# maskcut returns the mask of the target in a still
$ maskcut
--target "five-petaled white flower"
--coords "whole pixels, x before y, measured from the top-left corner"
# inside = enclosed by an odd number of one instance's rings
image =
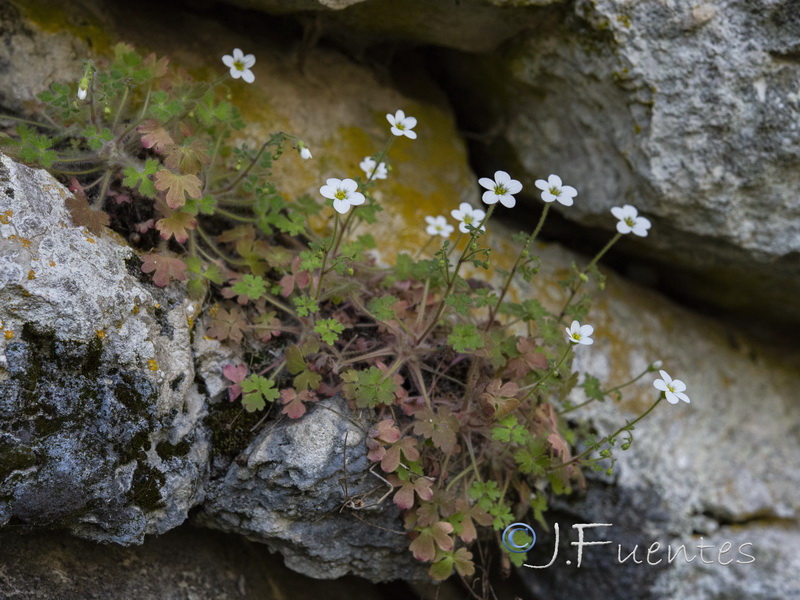
[[[454,227],[447,222],[446,217],[441,215],[436,217],[430,216],[426,216],[425,219],[428,224],[426,231],[431,236],[439,235],[444,238],[448,238],[454,230]]]
[[[672,404],[677,404],[679,400],[690,403],[690,399],[683,393],[686,388],[685,383],[677,379],[673,380],[669,374],[663,370],[660,370],[661,379],[656,379],[653,384],[655,388],[663,392],[668,402]]]
[[[250,69],[254,66],[256,60],[253,54],[244,55],[240,48],[235,48],[232,55],[226,55],[222,57],[223,63],[230,68],[230,74],[232,78],[236,79],[241,77],[246,83],[253,83],[255,78],[253,73]]]
[[[485,211],[478,209],[474,209],[469,203],[463,202],[460,205],[458,210],[451,210],[451,216],[459,222],[459,230],[463,233],[470,233],[469,224],[476,229],[483,221],[486,215]],[[480,229],[485,230],[485,226],[481,226]]]
[[[577,195],[577,190],[570,186],[564,186],[560,177],[552,173],[546,181],[540,179],[535,182],[535,186],[542,191],[541,196],[543,201],[549,203],[557,200],[560,203],[565,206],[572,206],[574,197]]]
[[[361,162],[359,166],[364,171],[367,178],[370,179],[387,179],[388,171],[386,164],[382,162],[376,166],[376,160],[371,157],[365,157]]]
[[[616,226],[618,233],[625,234],[632,233],[638,236],[643,237],[647,236],[648,230],[651,226],[650,221],[643,217],[639,217],[637,209],[633,206],[627,204],[622,207],[615,207],[611,208],[612,215],[619,220]]]
[[[516,203],[516,199],[512,195],[518,193],[522,190],[522,185],[519,181],[512,179],[508,173],[504,171],[496,171],[494,180],[486,177],[479,179],[479,184],[489,191],[484,192],[482,198],[483,202],[490,205],[499,202],[504,206],[508,208],[513,208]]]
[[[593,334],[594,328],[590,325],[582,325],[576,320],[574,320],[569,328],[566,328],[568,341],[573,344],[592,345],[593,341],[590,336]]]
[[[333,206],[336,211],[341,214],[345,214],[349,211],[350,207],[363,204],[366,201],[364,195],[357,191],[358,185],[354,180],[350,179],[341,180],[336,178],[329,178],[324,186],[320,187],[320,193],[325,197],[333,200]]]
[[[405,113],[401,110],[397,110],[395,114],[387,114],[386,117],[391,126],[391,132],[396,136],[405,136],[411,139],[416,139],[417,135],[413,130],[417,123],[417,119],[411,116],[406,117]]]

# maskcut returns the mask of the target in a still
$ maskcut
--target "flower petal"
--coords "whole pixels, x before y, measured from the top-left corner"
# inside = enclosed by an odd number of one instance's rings
[[[495,187],[495,181],[489,178],[484,177],[479,179],[478,183],[483,187],[489,190],[493,190]]]
[[[350,204],[347,200],[333,199],[333,206],[336,211],[341,214],[346,214],[350,208]]]
[[[414,128],[417,124],[417,119],[414,117],[410,116],[405,118],[404,123],[403,123],[405,127],[410,129]]]
[[[522,185],[519,181],[515,180],[510,180],[505,186],[509,194],[515,194],[519,193],[522,189]]]
[[[226,55],[221,58],[226,67],[232,68],[234,65],[234,61],[235,63],[233,56],[229,55]]]
[[[501,170],[495,171],[495,180],[497,184],[503,184],[511,180],[510,175],[506,172]]]
[[[661,391],[666,392],[670,391],[666,383],[662,380],[658,379],[653,382],[654,387],[658,390]]]
[[[507,208],[514,208],[516,204],[516,201],[514,197],[508,194],[505,194],[499,198],[502,205]]]
[[[548,177],[548,185],[551,187],[555,187],[559,188],[561,187],[563,183],[561,179],[558,175],[552,174]]]
[[[540,179],[535,181],[535,186],[539,189],[543,191],[545,191],[549,189],[549,187],[548,182],[542,179]]]
[[[482,201],[488,205],[494,204],[498,201],[499,197],[492,191],[490,190],[485,192],[482,196]]]
[[[245,82],[249,83],[253,83],[255,78],[253,73],[251,70],[247,69],[242,72],[242,78]]]
[[[407,129],[403,132],[405,134],[404,135],[410,139],[415,139],[417,138],[417,134],[413,130]]]

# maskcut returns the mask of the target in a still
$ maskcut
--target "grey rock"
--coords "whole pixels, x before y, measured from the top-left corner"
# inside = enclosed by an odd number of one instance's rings
[[[0,105],[3,113],[10,111],[20,111],[25,103],[35,99],[36,95],[43,91],[42,83],[74,81],[77,89],[77,82],[83,73],[82,62],[88,55],[89,48],[79,37],[63,31],[47,33],[32,27],[21,17],[19,9],[11,2],[3,2],[0,6],[0,23],[2,23],[0,51]],[[68,21],[73,19],[75,15],[69,17],[65,15],[64,19]]]
[[[425,572],[408,553],[408,538],[403,532],[399,511],[389,497],[380,502],[389,490],[386,483],[369,471],[370,462],[366,456],[365,431],[340,399],[322,400],[299,420],[283,419],[269,425],[232,464],[223,478],[210,482],[207,498],[196,520],[201,524],[239,534],[264,543],[273,550],[281,552],[290,568],[315,578],[336,578],[351,572],[375,581],[422,578]],[[351,499],[361,499],[365,507],[359,511],[344,505]]]
[[[127,262],[137,271],[135,253],[107,235],[98,236],[72,224],[63,202],[69,192],[44,171],[31,169],[0,156],[0,312],[0,525],[12,522],[30,527],[64,528],[84,538],[123,544],[141,543],[147,533],[162,533],[185,521],[189,509],[202,500],[208,460],[208,434],[200,425],[205,412],[205,397],[194,388],[194,369],[187,312],[189,304],[179,291],[158,292],[129,273]]]
[[[618,460],[611,475],[588,473],[588,490],[571,498],[554,498],[547,520],[560,523],[561,547],[556,563],[548,569],[521,571],[532,593],[544,597],[618,598],[635,590],[637,598],[677,598],[738,600],[800,597],[799,559],[793,549],[800,541],[800,474],[796,468],[800,447],[800,405],[796,400],[800,377],[800,355],[753,343],[732,330],[692,314],[647,291],[612,276],[586,321],[595,327],[594,345],[576,349],[572,369],[599,377],[603,390],[626,382],[645,370],[651,361],[662,358],[665,372],[686,383],[691,404],[663,402],[635,428],[632,448],[613,453]],[[575,420],[587,420],[600,437],[612,433],[647,410],[659,395],[652,385],[659,373],[649,374],[623,390],[623,401],[594,402],[572,413]],[[536,278],[539,286],[521,292],[560,307],[557,286],[548,283],[576,257],[555,248],[540,246],[537,250],[545,267]],[[577,570],[574,523],[609,523],[614,526],[587,531],[587,540],[611,540],[614,544],[584,548],[583,564]],[[544,538],[528,564],[546,565],[553,554],[552,538]],[[695,559],[689,563],[682,557],[667,563],[666,545],[675,551],[683,544]],[[618,561],[619,544],[623,559],[638,545],[639,564]],[[662,545],[652,558],[656,565],[646,563],[646,551],[656,541]],[[570,399],[576,404],[587,399],[577,390]],[[702,560],[697,545],[710,545]],[[730,543],[728,552],[718,556],[725,542]]]
[[[486,52],[494,50],[498,45],[525,30],[547,27],[553,13],[541,8],[564,4],[563,0],[460,0],[452,2],[431,2],[427,0],[304,0],[288,3],[277,0],[226,0],[232,4],[273,14],[298,14],[310,34],[309,40],[322,35],[337,42],[349,50],[368,56],[370,46],[388,43],[412,44],[428,44],[453,48],[469,52]]]
[[[800,321],[800,202],[796,193],[800,160],[800,66],[796,60],[800,28],[796,2],[790,0],[770,2],[735,1],[630,3],[617,0],[576,1],[573,14],[554,19],[550,27],[533,29],[517,36],[493,56],[450,55],[440,70],[466,126],[484,132],[492,141],[480,151],[490,167],[507,170],[524,182],[530,206],[542,206],[533,182],[554,172],[580,191],[573,207],[556,206],[565,219],[613,231],[612,205],[633,204],[655,224],[646,240],[625,241],[628,256],[660,265],[663,288],[732,314]],[[478,91],[490,87],[491,95]]]
[[[162,536],[149,536],[142,546],[125,547],[95,543],[55,532],[37,532],[22,536],[8,529],[0,530],[0,598],[20,600],[94,600],[213,600],[272,599],[313,600],[324,597],[330,600],[376,600],[386,597],[386,591],[362,579],[347,577],[333,582],[313,580],[293,572],[283,565],[280,555],[273,554],[263,545],[249,542],[241,537],[188,526],[181,526]]]

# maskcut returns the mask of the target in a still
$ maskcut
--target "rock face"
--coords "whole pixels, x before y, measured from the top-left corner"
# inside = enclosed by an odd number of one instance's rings
[[[800,504],[796,492],[800,482],[795,460],[800,452],[800,408],[794,391],[800,383],[800,358],[753,345],[729,330],[678,308],[655,295],[612,278],[589,317],[595,329],[595,344],[578,350],[572,368],[598,377],[604,390],[628,381],[646,369],[650,360],[663,359],[665,371],[686,382],[691,404],[670,405],[664,401],[635,428],[632,448],[614,453],[619,460],[611,476],[591,475],[586,495],[555,502],[547,520],[560,523],[561,546],[556,562],[548,570],[521,570],[533,594],[543,597],[617,598],[634,589],[639,598],[743,599],[800,597],[800,580],[792,575],[800,569],[798,554],[785,550],[800,544]],[[608,435],[645,411],[657,397],[651,374],[624,390],[623,402],[593,403],[574,413],[576,419],[588,419],[600,435]],[[586,541],[610,540],[613,544],[584,547],[582,567],[576,569],[576,523],[607,523],[613,526],[586,530]],[[558,272],[552,265],[568,265],[571,259],[552,247],[539,249],[545,269],[540,275],[542,281],[554,281]],[[529,564],[547,565],[553,554],[553,538],[544,538]],[[542,286],[527,293],[554,301],[556,286]],[[674,556],[681,544],[687,547],[688,559],[667,560],[668,544]],[[638,545],[637,558],[621,562]],[[660,544],[648,560],[647,551],[656,542]],[[575,394],[574,404],[587,400],[582,394]],[[701,557],[698,545],[707,545]]]
[[[126,261],[135,259],[133,252],[111,239],[72,225],[63,203],[69,192],[45,172],[29,169],[0,155],[0,423],[0,523],[65,528],[84,538],[124,544],[141,543],[147,533],[163,533],[184,521],[190,508],[202,499],[208,456],[208,436],[199,425],[205,409],[201,395],[194,388],[194,371],[189,342],[188,302],[177,294],[156,296],[126,270]]]
[[[408,539],[403,531],[399,511],[386,495],[392,488],[378,476],[369,472],[370,462],[366,455],[365,430],[342,400],[328,400],[320,403],[298,421],[285,419],[269,425],[231,465],[226,475],[210,484],[207,499],[198,518],[199,523],[244,535],[249,539],[265,543],[273,550],[281,553],[290,568],[316,578],[338,578],[352,571],[373,581],[424,578],[425,573],[407,551]],[[344,504],[359,500],[365,508],[358,510]]]
[[[300,421],[270,423],[232,463],[215,462],[210,484],[208,435],[199,423],[209,398],[224,391],[225,350],[191,339],[185,302],[177,291],[161,296],[124,269],[132,251],[70,224],[63,206],[64,189],[47,176],[4,160],[0,190],[0,524],[65,528],[85,538],[129,544],[174,527],[199,503],[197,522],[241,534],[283,552],[291,567],[317,577],[335,577],[349,570],[376,579],[416,576],[405,545],[388,498],[374,510],[338,510],[349,496],[380,500],[382,483],[367,470],[362,429],[337,401],[315,408]],[[757,265],[764,281],[746,293],[763,300],[780,274],[785,286],[767,305],[792,314],[795,298],[797,204],[788,183],[795,181],[796,23],[787,2],[750,9],[748,3],[713,4],[580,2],[518,9],[497,0],[504,19],[530,12],[541,26],[507,43],[495,58],[448,55],[441,63],[469,86],[459,97],[504,118],[497,157],[516,158],[528,181],[557,171],[581,193],[567,217],[598,224],[612,204],[633,202],[655,222],[649,241],[676,259],[702,253],[705,263],[689,267],[718,281]],[[532,593],[546,597],[737,598],[798,598],[798,499],[799,360],[754,346],[737,334],[612,277],[590,317],[597,330],[595,346],[581,349],[576,364],[612,386],[629,379],[659,357],[673,376],[686,380],[692,405],[662,405],[635,430],[636,440],[610,477],[594,479],[586,496],[554,502],[550,518],[561,523],[560,559],[549,569],[523,572]],[[395,145],[392,180],[378,190],[388,209],[372,231],[387,256],[423,243],[422,215],[447,213],[461,201],[479,202],[463,146],[442,103],[413,102],[325,46],[310,49],[303,73],[283,48],[247,26],[235,32],[196,14],[185,16],[188,25],[175,32],[175,18],[143,21],[115,2],[104,32],[122,32],[197,70],[209,66],[208,48],[225,53],[237,45],[257,52],[256,87],[235,89],[246,118],[263,131],[286,129],[308,140],[315,160],[276,167],[276,178],[287,197],[317,189],[327,176],[352,175],[385,133],[384,114],[403,106],[420,119],[415,145]],[[602,434],[645,410],[656,396],[649,377],[628,390],[625,403],[588,406],[583,413]],[[556,280],[578,256],[541,245],[543,271],[526,295],[557,305],[561,300]],[[654,541],[697,554],[697,543],[714,544],[705,560],[619,564],[617,543],[625,557],[638,544],[640,561]],[[613,540],[610,546],[586,548],[581,570],[576,570],[573,523],[613,523],[611,528],[587,532],[587,538]],[[496,265],[508,268],[514,255],[505,231],[490,236]],[[0,70],[0,90],[11,99],[22,86],[15,70]],[[547,564],[552,548],[543,534],[531,564]],[[369,0],[335,13],[345,19],[351,10],[389,5]],[[28,72],[49,74],[34,51]],[[98,15],[103,2],[84,0],[85,15]],[[205,382],[204,395],[192,386],[196,375]],[[418,93],[442,97],[421,83]],[[347,471],[347,497],[339,484]],[[50,81],[25,86],[36,92]]]
[[[225,600],[270,599],[315,600],[322,597],[332,600],[355,598],[362,600],[376,600],[387,597],[387,590],[363,580],[351,576],[334,581],[319,581],[301,576],[283,565],[280,556],[270,553],[265,546],[248,542],[237,536],[186,526],[182,526],[164,535],[148,537],[143,545],[126,548],[114,545],[98,544],[55,533],[39,532],[22,536],[7,530],[0,531],[0,597],[27,600],[53,599],[64,600],[85,600],[90,597],[108,600],[127,600],[134,596],[138,600]]]
[[[489,56],[439,54],[440,72],[467,129],[486,133],[491,143],[473,148],[490,166],[518,172],[538,206],[533,181],[555,172],[580,191],[574,206],[560,210],[565,218],[593,227],[614,228],[609,208],[627,203],[636,205],[655,225],[652,236],[626,250],[661,267],[663,289],[734,314],[800,321],[800,307],[794,299],[800,290],[800,202],[796,193],[800,161],[800,67],[796,59],[800,27],[795,2],[625,2],[618,0],[576,1],[573,14],[552,22],[552,26],[522,33]],[[492,94],[478,93],[489,84]]]

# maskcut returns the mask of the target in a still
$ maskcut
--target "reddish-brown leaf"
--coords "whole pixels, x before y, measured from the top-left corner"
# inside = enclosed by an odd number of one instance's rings
[[[135,129],[141,134],[141,142],[143,147],[152,149],[158,153],[164,153],[169,147],[174,145],[175,143],[171,136],[163,127],[159,122],[153,119],[150,119],[145,121]]]
[[[142,257],[143,263],[141,267],[142,272],[147,273],[153,273],[153,281],[157,287],[162,287],[168,285],[171,279],[182,281],[186,280],[186,264],[179,258],[170,257],[158,254],[150,254]]]
[[[184,206],[187,195],[192,198],[199,199],[202,195],[202,182],[195,174],[177,174],[164,168],[156,172],[154,185],[156,189],[163,191],[167,191],[166,198],[166,202],[169,207],[176,210]]]
[[[161,238],[166,240],[173,236],[177,242],[182,243],[187,242],[189,235],[187,230],[194,230],[197,224],[195,217],[188,213],[175,211],[167,217],[161,219],[156,223],[155,227],[160,233]]]

